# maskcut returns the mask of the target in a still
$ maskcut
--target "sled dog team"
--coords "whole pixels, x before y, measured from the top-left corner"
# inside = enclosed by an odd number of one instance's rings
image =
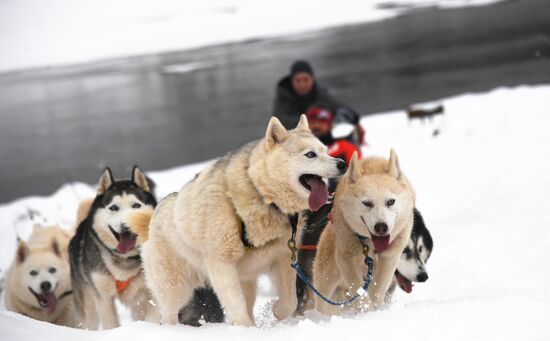
[[[415,194],[399,163],[396,153],[392,149],[389,159],[373,157],[359,161],[355,155],[347,168],[342,160],[328,156],[326,147],[311,134],[306,118],[303,114],[295,130],[286,130],[276,117],[271,119],[264,138],[247,144],[218,159],[175,193],[170,194],[157,204],[151,183],[139,168],[134,167],[130,180],[116,181],[108,168],[100,177],[96,197],[81,203],[77,215],[77,226],[74,235],[56,226],[35,228],[29,241],[19,241],[14,261],[6,276],[5,301],[7,309],[41,320],[62,325],[91,329],[119,327],[119,319],[115,305],[116,298],[129,308],[133,319],[172,324],[200,325],[200,321],[213,322],[227,321],[236,325],[251,326],[255,324],[253,313],[258,276],[266,273],[275,285],[277,298],[272,307],[274,316],[280,321],[297,313],[296,273],[291,267],[291,252],[287,245],[292,232],[288,217],[299,213],[297,236],[301,235],[305,210],[318,211],[329,198],[328,179],[339,178],[330,221],[322,233],[312,267],[312,284],[324,295],[334,300],[341,300],[355,294],[364,282],[368,269],[363,261],[365,245],[374,261],[373,280],[366,293],[350,305],[332,306],[308,290],[306,306],[330,315],[381,308],[388,303],[396,286],[410,293],[413,282],[423,282],[428,278],[425,266],[432,249],[432,240],[415,205]]]

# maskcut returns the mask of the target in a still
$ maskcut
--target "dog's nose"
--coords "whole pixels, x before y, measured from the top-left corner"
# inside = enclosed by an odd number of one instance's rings
[[[427,281],[428,277],[428,274],[425,272],[423,272],[417,275],[417,281],[419,282],[423,282]]]
[[[41,283],[40,286],[43,292],[48,292],[50,291],[52,287],[50,282],[49,281],[45,281]]]
[[[375,228],[374,226],[375,232],[379,235],[384,235],[387,233],[388,229],[388,227],[386,223],[376,223]]]
[[[340,159],[337,162],[337,168],[340,172],[340,175],[344,174],[347,168],[346,162]]]

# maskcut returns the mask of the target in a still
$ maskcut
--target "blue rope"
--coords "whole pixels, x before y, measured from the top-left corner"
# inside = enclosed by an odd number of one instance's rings
[[[362,295],[357,293],[352,297],[348,300],[339,302],[333,301],[326,297],[317,290],[310,281],[300,265],[297,261],[293,263],[292,262],[291,267],[296,270],[297,274],[304,283],[318,296],[323,300],[328,303],[332,305],[338,306],[350,304],[355,300]],[[362,288],[366,293],[372,280],[373,263],[373,259],[367,255],[364,261],[367,266],[367,276],[364,280],[364,284],[363,284]]]

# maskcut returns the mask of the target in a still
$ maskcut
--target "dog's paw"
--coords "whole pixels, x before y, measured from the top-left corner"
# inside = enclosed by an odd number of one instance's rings
[[[290,300],[283,301],[279,299],[273,304],[273,308],[272,308],[274,316],[279,320],[282,320],[287,318],[294,314],[297,308],[297,299],[288,301]]]
[[[368,298],[368,310],[379,310],[383,308],[386,304],[385,295],[377,293],[370,295],[369,293]]]
[[[232,322],[233,325],[249,327],[253,327],[255,326],[255,322],[249,318],[242,318],[240,319],[233,319]]]

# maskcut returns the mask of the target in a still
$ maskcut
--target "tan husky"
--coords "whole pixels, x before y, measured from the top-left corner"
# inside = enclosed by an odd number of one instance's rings
[[[68,255],[68,245],[72,232],[64,230],[58,226],[44,227],[36,225],[28,242],[20,241],[17,250],[15,259],[6,276],[5,303],[7,309],[36,319],[60,325],[75,327],[77,323],[74,317],[73,304],[71,294],[71,288],[70,271]]]
[[[386,293],[392,281],[401,254],[409,239],[413,223],[413,209],[415,205],[415,193],[400,168],[397,156],[392,148],[389,160],[372,157],[358,162],[357,155],[353,156],[347,172],[341,179],[336,190],[333,213],[333,220],[322,233],[313,267],[313,281],[318,290],[326,296],[336,300],[345,300],[349,294],[354,295],[362,285],[367,272],[364,262],[363,243],[368,245],[375,260],[373,280],[368,290],[368,296],[353,307],[360,310],[366,302],[373,309],[383,306]],[[327,314],[341,314],[342,309],[330,305],[315,296],[315,309]]]
[[[306,117],[302,115],[298,127],[288,132],[276,117],[271,119],[264,139],[247,144],[221,158],[207,168],[177,193],[167,196],[155,209],[148,231],[148,240],[141,249],[147,283],[160,307],[164,323],[176,324],[178,311],[190,300],[194,289],[208,283],[212,285],[232,323],[247,326],[254,325],[253,308],[256,296],[256,280],[261,273],[269,273],[278,290],[278,299],[273,306],[274,315],[280,320],[290,316],[296,309],[295,275],[290,266],[290,253],[286,246],[291,233],[288,215],[308,209],[316,210],[328,201],[327,179],[341,175],[345,169],[345,163],[327,155],[327,148],[310,133]],[[134,215],[135,221],[130,226],[146,226],[135,230],[143,240],[147,237],[147,214]]]

